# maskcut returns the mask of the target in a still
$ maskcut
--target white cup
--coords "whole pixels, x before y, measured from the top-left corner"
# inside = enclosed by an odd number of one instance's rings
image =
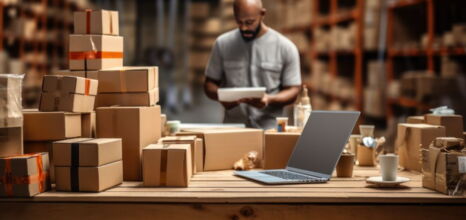
[[[380,155],[379,158],[379,162],[383,181],[395,181],[397,176],[398,161],[399,161],[398,155],[392,154],[386,154],[384,155]]]

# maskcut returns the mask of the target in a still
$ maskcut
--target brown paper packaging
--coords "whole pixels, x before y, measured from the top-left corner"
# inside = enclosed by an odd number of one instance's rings
[[[99,139],[79,138],[71,139],[59,141],[53,143],[53,155],[55,155],[54,162],[55,166],[77,166],[84,167],[91,166],[95,167],[121,160],[122,160],[122,143],[121,139],[115,138],[103,138]]]
[[[116,106],[153,106],[157,104],[159,100],[159,88],[153,89],[147,92],[122,93],[100,93],[97,95],[96,104],[97,107]]]
[[[282,169],[286,168],[289,159],[298,140],[300,136],[299,132],[294,133],[270,131],[266,131],[264,135],[265,137],[263,153],[263,169]]]
[[[36,110],[33,109],[23,110],[24,120],[24,141],[51,141],[79,137],[82,135],[82,125],[81,127],[82,119],[80,113],[51,112],[40,112]]]
[[[119,35],[119,17],[117,11],[103,10],[86,10],[82,11],[78,11],[74,12],[74,34],[87,34],[110,35]]]
[[[123,93],[146,92],[158,88],[158,67],[123,67],[119,68],[115,68],[98,71],[99,89],[99,93]]]
[[[463,117],[460,115],[438,115],[428,114],[426,115],[425,116],[427,125],[428,124],[435,125],[444,126],[446,130],[446,136],[450,137],[454,137],[463,138],[463,129],[464,131],[463,122]]]
[[[191,159],[191,146],[188,144],[154,144],[147,147],[143,150],[143,182],[144,186],[164,186],[183,187],[187,187],[192,174]]]
[[[126,181],[138,181],[142,180],[142,162],[141,164],[142,149],[152,143],[156,143],[161,136],[160,123],[160,106],[156,106],[152,107],[104,107],[96,109],[97,119],[97,138],[122,138],[124,179]]]
[[[189,144],[191,147],[191,157],[192,155],[191,161],[192,173],[195,174],[199,171],[200,172],[202,172],[203,166],[203,153],[204,155],[202,139],[197,138],[196,136],[167,136],[169,137],[164,137],[160,139],[159,140],[159,144]],[[199,163],[200,167],[197,167]]]
[[[105,69],[123,66],[123,37],[119,36],[99,35],[69,35],[69,52],[68,56],[69,62],[69,70],[96,70]]]
[[[123,182],[123,161],[117,161],[111,163],[96,167],[79,167],[57,166],[55,167],[56,183],[56,190],[60,191],[87,192],[99,192],[120,184]]]

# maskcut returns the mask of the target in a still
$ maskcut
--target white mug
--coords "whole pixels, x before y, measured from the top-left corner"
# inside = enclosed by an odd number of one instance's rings
[[[383,181],[395,181],[397,176],[398,161],[399,161],[398,155],[392,154],[386,154],[384,155],[380,155],[379,158],[379,162]]]

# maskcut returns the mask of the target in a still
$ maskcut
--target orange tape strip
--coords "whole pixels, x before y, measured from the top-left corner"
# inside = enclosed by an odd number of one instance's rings
[[[95,59],[116,59],[123,58],[123,53],[121,52],[117,52],[99,51],[86,51],[82,52],[69,52],[69,59],[72,60],[76,60]]]
[[[84,95],[88,96],[90,92],[90,81],[91,83],[90,79],[85,79],[85,90]]]

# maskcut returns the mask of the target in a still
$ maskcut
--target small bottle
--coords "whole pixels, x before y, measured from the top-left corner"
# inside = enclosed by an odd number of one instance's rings
[[[301,97],[299,103],[295,105],[294,112],[295,113],[294,118],[295,125],[296,127],[301,129],[305,126],[308,119],[311,113],[312,109],[309,96],[308,95],[308,90],[306,86],[303,86]]]

